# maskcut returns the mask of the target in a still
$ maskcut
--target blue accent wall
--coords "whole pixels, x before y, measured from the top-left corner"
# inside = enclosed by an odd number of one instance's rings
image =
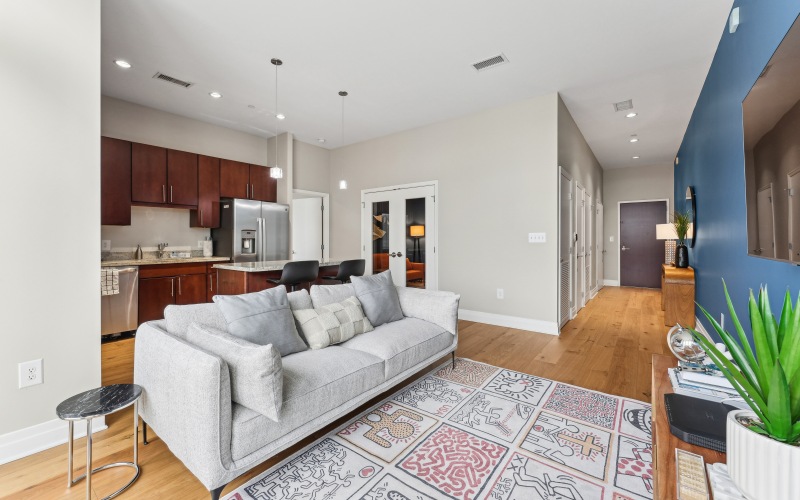
[[[697,237],[695,247],[690,250],[690,265],[696,270],[696,301],[704,307],[718,320],[722,311],[726,317],[726,329],[733,329],[724,299],[721,278],[725,279],[740,318],[747,329],[749,324],[746,306],[749,288],[757,292],[760,283],[768,284],[773,311],[778,316],[786,288],[790,288],[795,299],[800,287],[800,267],[786,263],[748,256],[746,221],[742,111],[741,103],[800,12],[800,1],[756,0],[740,0],[733,7],[740,7],[740,25],[736,33],[729,34],[727,24],[678,153],[679,163],[675,168],[674,184],[676,205],[680,209],[687,186],[694,186],[697,200]],[[710,325],[705,320],[703,325],[710,329]]]

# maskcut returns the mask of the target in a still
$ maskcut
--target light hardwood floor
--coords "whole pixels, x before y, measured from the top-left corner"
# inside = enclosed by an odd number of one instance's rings
[[[623,288],[605,288],[563,329],[560,337],[464,321],[459,323],[459,356],[608,393],[650,402],[651,354],[667,352],[659,290]],[[0,499],[29,499],[84,498],[85,486],[83,481],[69,490],[66,485],[66,444],[0,467]],[[139,447],[140,479],[119,498],[208,499],[208,492],[154,434],[149,431],[150,445]],[[109,428],[96,434],[93,449],[94,465],[130,460],[132,456],[132,409],[127,409],[109,420]],[[94,498],[99,499],[113,491],[130,477],[131,471],[124,469],[103,471],[92,477]],[[223,493],[228,492],[358,413],[354,413],[333,424],[232,482]],[[76,441],[75,463],[85,463],[85,439]],[[377,398],[364,407],[382,399],[385,395]]]

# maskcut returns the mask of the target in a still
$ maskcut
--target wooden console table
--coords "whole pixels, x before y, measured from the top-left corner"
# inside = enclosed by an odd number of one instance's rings
[[[679,268],[666,264],[662,264],[662,275],[661,279],[662,291],[662,309],[664,313],[665,326],[672,326],[679,324],[684,327],[695,328],[695,274],[693,268]]]
[[[675,449],[679,448],[702,456],[707,464],[722,462],[726,464],[726,455],[707,448],[692,445],[681,440],[671,434],[664,404],[664,394],[673,392],[671,383],[668,376],[667,369],[677,366],[677,359],[670,355],[653,354],[652,359],[652,387],[651,391],[653,444],[653,466],[656,478],[654,499],[676,499],[676,482]]]

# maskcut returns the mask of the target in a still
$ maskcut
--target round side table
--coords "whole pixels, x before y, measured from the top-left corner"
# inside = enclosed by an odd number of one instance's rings
[[[71,487],[82,479],[86,478],[86,500],[92,499],[91,486],[91,477],[93,473],[110,468],[123,466],[135,469],[135,475],[127,484],[102,500],[106,500],[116,497],[128,488],[138,479],[140,472],[138,464],[138,401],[142,394],[142,388],[135,384],[116,384],[86,391],[70,398],[59,404],[56,411],[59,418],[68,422],[68,487]],[[92,468],[92,418],[108,415],[127,407],[134,404],[133,462],[119,462]],[[86,420],[87,436],[86,454],[87,460],[86,473],[73,480],[73,443],[74,421]]]

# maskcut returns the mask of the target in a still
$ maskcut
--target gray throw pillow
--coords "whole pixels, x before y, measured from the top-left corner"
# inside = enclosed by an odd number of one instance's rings
[[[213,297],[214,302],[218,305],[227,323],[227,329],[230,334],[258,345],[272,344],[284,356],[308,349],[299,336],[295,324],[291,311],[285,287],[281,286],[257,292],[239,295],[217,295]]]
[[[181,339],[185,339],[190,325],[193,323],[208,326],[215,329],[224,330],[227,328],[227,323],[219,308],[215,304],[207,303],[200,304],[180,305],[167,305],[164,311],[167,332]]]
[[[372,331],[373,327],[365,316],[360,303],[356,297],[350,297],[339,303],[334,303],[315,309],[294,310],[293,313],[300,327],[300,331],[311,349],[320,349],[349,340],[356,335]]]
[[[341,302],[347,298],[356,296],[355,289],[352,284],[337,284],[335,285],[312,285],[310,292],[310,296],[313,303],[313,308],[319,308],[331,304]]]
[[[225,361],[230,372],[231,392],[231,400],[251,409],[277,422],[282,404],[283,373],[280,353],[271,345],[257,345],[241,339],[226,332],[192,323],[187,332],[187,341],[203,350],[219,357]]]
[[[391,276],[391,271],[388,270],[376,275],[359,277],[354,276],[351,278],[357,297],[361,303],[363,310],[373,327],[377,327],[383,324],[400,320],[404,318],[399,301],[398,295]]]

